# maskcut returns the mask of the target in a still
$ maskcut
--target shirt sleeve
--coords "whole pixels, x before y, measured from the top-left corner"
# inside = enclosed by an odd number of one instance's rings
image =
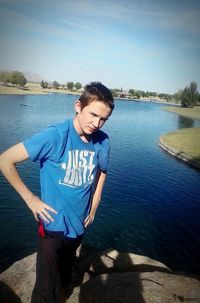
[[[23,143],[28,153],[31,160],[34,161],[44,159],[47,157],[50,158],[53,154],[57,145],[58,135],[57,137],[57,132],[55,127],[51,127],[39,133],[24,141]]]
[[[104,141],[102,143],[100,149],[98,158],[98,162],[100,170],[105,171],[107,171],[109,166],[110,149],[110,144],[109,139],[107,136]]]

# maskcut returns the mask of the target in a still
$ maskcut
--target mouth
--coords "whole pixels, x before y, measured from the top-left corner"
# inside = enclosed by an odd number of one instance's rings
[[[88,126],[89,131],[93,132],[97,131],[96,127],[95,129]]]

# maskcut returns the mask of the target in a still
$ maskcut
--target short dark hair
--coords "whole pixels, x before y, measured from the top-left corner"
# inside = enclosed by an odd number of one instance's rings
[[[93,101],[100,101],[104,103],[109,106],[112,111],[114,108],[114,100],[112,94],[109,89],[100,82],[91,82],[91,83],[86,85],[83,92],[79,98],[80,104],[81,102],[81,107],[82,109],[86,106]]]

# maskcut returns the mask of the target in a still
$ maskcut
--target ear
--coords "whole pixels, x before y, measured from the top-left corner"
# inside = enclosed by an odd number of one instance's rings
[[[81,111],[81,103],[78,99],[75,103],[75,110],[78,115]]]

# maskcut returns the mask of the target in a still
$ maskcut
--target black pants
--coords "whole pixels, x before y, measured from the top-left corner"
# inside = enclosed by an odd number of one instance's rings
[[[71,280],[73,262],[76,254],[76,250],[80,244],[82,239],[82,235],[75,239],[65,238],[61,235],[46,234],[44,238],[39,236],[38,250],[37,254],[36,267],[36,281],[35,286],[33,290],[32,296],[31,303],[60,303],[60,296],[61,288],[68,286]]]

